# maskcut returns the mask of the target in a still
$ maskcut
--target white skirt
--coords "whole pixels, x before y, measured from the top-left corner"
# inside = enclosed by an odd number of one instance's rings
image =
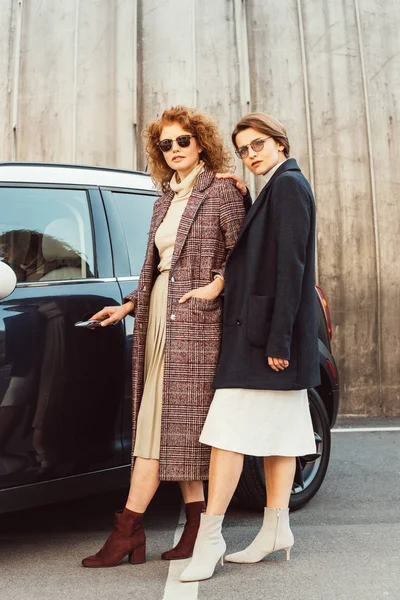
[[[282,391],[258,390],[234,388],[230,389],[217,389],[200,437],[200,443],[218,448],[243,454],[257,456],[300,456],[316,453],[316,447],[313,428],[309,408],[307,390]]]

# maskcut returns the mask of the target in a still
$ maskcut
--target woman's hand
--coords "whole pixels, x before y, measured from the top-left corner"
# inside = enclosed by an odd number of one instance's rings
[[[129,313],[133,311],[134,305],[132,301],[130,301],[120,306],[113,306],[105,307],[100,311],[91,317],[90,320],[96,320],[101,321],[101,326],[103,327],[117,323],[127,316]]]
[[[268,363],[271,368],[275,371],[278,371],[283,370],[289,366],[289,361],[285,359],[278,358],[268,357]]]
[[[222,179],[232,179],[235,183],[236,186],[243,196],[245,196],[248,192],[246,185],[243,180],[238,176],[233,174],[227,173],[217,173],[215,178]]]
[[[184,303],[190,298],[194,297],[206,300],[213,300],[220,295],[224,288],[224,282],[222,278],[216,277],[211,283],[205,286],[198,288],[194,289],[190,291],[180,298],[179,303]]]

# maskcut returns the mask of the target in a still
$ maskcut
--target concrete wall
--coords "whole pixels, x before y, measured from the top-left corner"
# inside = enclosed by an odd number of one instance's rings
[[[248,110],[267,111],[287,125],[294,155],[314,187],[318,209],[318,279],[329,299],[334,325],[334,350],[342,376],[342,413],[400,415],[400,271],[397,246],[400,232],[400,206],[398,199],[400,176],[400,41],[400,3],[393,0],[101,0],[0,0],[0,159],[100,164],[125,168],[143,168],[145,164],[139,132],[147,121],[177,102],[202,107],[218,119],[227,138],[237,119]]]

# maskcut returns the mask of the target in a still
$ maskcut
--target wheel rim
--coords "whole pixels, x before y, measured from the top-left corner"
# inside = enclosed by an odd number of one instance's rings
[[[313,402],[309,401],[310,412],[313,425],[316,445],[316,453],[320,454],[315,460],[307,460],[307,457],[299,457],[302,472],[303,486],[295,482],[292,488],[292,495],[296,495],[302,493],[306,488],[310,486],[316,475],[319,469],[324,449],[324,430],[322,417],[317,410]]]

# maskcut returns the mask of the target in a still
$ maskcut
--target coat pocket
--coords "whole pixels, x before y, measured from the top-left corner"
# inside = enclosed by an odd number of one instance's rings
[[[222,321],[222,299],[219,295],[216,299],[210,300],[193,297],[189,300],[195,322],[214,323]]]
[[[274,305],[274,297],[251,295],[248,299],[246,329],[246,335],[248,340],[251,345],[259,347],[265,347],[268,338]]]
[[[219,296],[212,300],[195,297],[193,296],[190,300],[193,307],[198,310],[202,310],[209,311],[218,310],[221,305],[221,299]]]

